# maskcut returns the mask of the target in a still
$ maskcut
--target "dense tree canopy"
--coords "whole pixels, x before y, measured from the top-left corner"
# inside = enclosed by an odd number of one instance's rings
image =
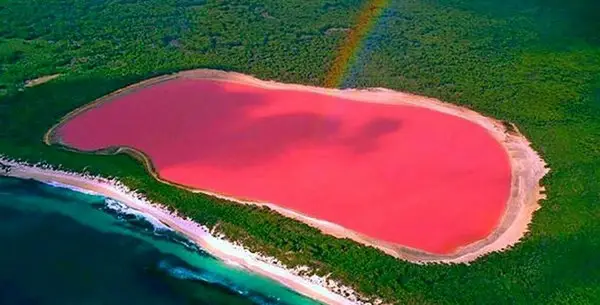
[[[600,197],[600,5],[595,0],[553,1],[531,0],[390,0],[353,59],[343,86],[362,87],[386,87],[426,95],[467,106],[488,115],[516,123],[553,169],[544,181],[549,196],[536,214],[528,237],[511,250],[487,256],[470,265],[416,265],[394,259],[374,249],[320,234],[317,230],[262,208],[242,206],[181,190],[155,181],[136,160],[126,155],[106,156],[78,154],[42,144],[42,135],[66,113],[116,89],[159,74],[194,68],[215,68],[253,74],[260,78],[321,85],[364,1],[320,0],[287,1],[229,0],[5,0],[0,2],[0,154],[35,162],[41,160],[68,168],[117,177],[128,185],[147,194],[149,198],[171,206],[209,226],[215,226],[227,236],[255,250],[278,258],[290,266],[309,265],[319,274],[327,274],[353,286],[366,295],[376,295],[401,304],[600,304]],[[24,88],[25,80],[61,72],[61,77],[39,86]]]

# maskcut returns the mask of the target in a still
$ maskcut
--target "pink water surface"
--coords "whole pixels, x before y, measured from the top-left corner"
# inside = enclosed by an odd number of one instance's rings
[[[486,237],[500,221],[509,195],[511,175],[508,156],[502,147],[482,127],[465,120],[424,108],[359,102],[313,93],[288,90],[272,90],[234,83],[194,79],[176,79],[133,92],[78,115],[60,128],[59,133],[64,143],[80,150],[95,150],[112,146],[126,146],[138,149],[150,157],[161,177],[172,182],[241,198],[270,202],[316,218],[332,222],[374,238],[440,254],[449,253],[462,246]]]

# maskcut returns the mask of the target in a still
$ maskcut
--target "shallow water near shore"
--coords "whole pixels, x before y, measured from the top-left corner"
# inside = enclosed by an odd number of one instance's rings
[[[0,243],[4,245],[0,255],[0,304],[251,304],[319,304],[271,280],[227,264],[207,254],[183,236],[171,230],[154,219],[132,210],[120,203],[100,196],[85,194],[28,180],[0,177]]]

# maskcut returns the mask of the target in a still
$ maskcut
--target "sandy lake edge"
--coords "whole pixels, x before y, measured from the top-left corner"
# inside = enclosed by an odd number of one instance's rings
[[[261,80],[245,74],[206,69],[199,69],[164,75],[142,81],[111,93],[79,108],[68,114],[45,134],[44,140],[47,145],[59,144],[64,146],[56,132],[63,124],[79,114],[116,98],[153,85],[178,78],[202,79],[237,83],[272,90],[293,90],[309,92],[344,98],[351,101],[390,104],[421,107],[459,117],[478,125],[483,128],[502,145],[510,159],[511,173],[511,192],[504,214],[490,235],[483,239],[464,246],[449,254],[435,254],[397,244],[377,240],[327,221],[316,219],[293,210],[284,208],[274,203],[261,202],[240,198],[235,198],[205,190],[192,188],[170,182],[162,179],[154,168],[150,159],[142,152],[129,147],[112,148],[95,152],[101,154],[127,153],[142,161],[150,173],[161,182],[192,191],[239,203],[266,206],[285,216],[301,221],[319,229],[324,233],[343,238],[350,238],[360,243],[375,247],[394,257],[416,263],[438,262],[447,263],[467,263],[487,254],[508,249],[522,239],[527,232],[535,211],[541,207],[539,201],[545,198],[544,189],[540,184],[541,179],[548,173],[549,169],[538,153],[533,150],[530,143],[518,130],[514,124],[499,121],[482,115],[472,110],[435,99],[383,88],[357,89],[333,89]]]

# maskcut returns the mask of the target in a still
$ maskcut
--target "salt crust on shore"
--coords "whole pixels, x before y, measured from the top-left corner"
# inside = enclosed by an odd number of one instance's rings
[[[129,189],[116,179],[109,179],[102,177],[59,170],[47,164],[31,164],[12,160],[0,155],[0,176],[7,176],[25,179],[31,179],[58,187],[63,187],[89,194],[95,194],[116,200],[133,209],[153,217],[169,227],[183,234],[196,243],[205,251],[232,266],[243,268],[274,280],[301,294],[327,304],[382,304],[381,300],[371,301],[367,298],[359,296],[353,289],[328,278],[314,275],[306,275],[310,269],[306,266],[302,266],[292,269],[288,268],[275,258],[252,253],[239,244],[226,240],[224,236],[216,236],[211,234],[208,228],[195,222],[189,218],[180,216],[175,212],[170,212],[165,206],[151,202],[138,193]]]

